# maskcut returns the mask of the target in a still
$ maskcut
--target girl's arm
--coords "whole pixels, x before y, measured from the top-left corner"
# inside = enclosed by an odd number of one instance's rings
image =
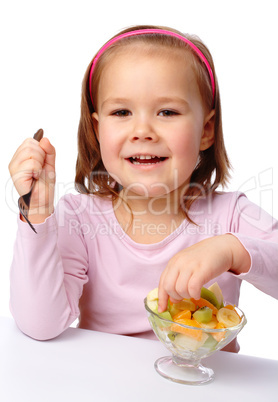
[[[242,245],[249,253],[251,260],[251,266],[249,271],[245,273],[235,272],[239,278],[247,281],[263,292],[277,299],[278,299],[278,221],[258,206],[249,201],[245,195],[241,194],[236,204],[233,216],[232,224],[230,228],[231,233],[239,240]]]
[[[44,223],[36,225],[37,235],[30,229],[29,225],[19,220],[19,226],[14,251],[14,256],[10,273],[11,290],[10,295],[10,309],[19,328],[26,334],[36,339],[41,340],[53,338],[57,336],[70,326],[73,321],[79,316],[79,309],[78,304],[84,285],[87,281],[87,253],[81,237],[75,231],[71,233],[68,229],[68,219],[64,213],[60,216],[56,213],[49,217]],[[57,205],[57,210],[64,210],[65,204],[63,200]],[[67,205],[66,209],[70,211],[71,206]],[[71,218],[77,219],[72,212]]]
[[[257,206],[249,201],[244,195],[239,195],[237,201],[233,207],[226,234],[208,238],[176,254],[169,262],[160,279],[159,288],[160,312],[167,308],[167,302],[169,295],[172,300],[178,300],[189,297],[199,298],[201,287],[211,280],[228,271],[233,275],[237,275],[241,279],[245,279],[264,292],[278,299],[278,222]]]
[[[28,335],[37,339],[47,339],[55,337],[71,324],[78,315],[78,302],[82,289],[82,284],[86,282],[86,273],[80,278],[67,271],[73,269],[67,267],[62,260],[58,246],[59,240],[57,224],[53,213],[54,205],[55,163],[55,149],[46,137],[39,142],[31,138],[27,138],[16,151],[9,165],[10,173],[19,195],[25,194],[29,191],[34,179],[36,181],[32,194],[29,212],[29,219],[38,231],[36,235],[20,216],[18,231],[14,249],[14,255],[10,273],[10,307],[13,315],[20,329]],[[68,239],[68,243],[72,243],[73,237]],[[80,253],[80,259],[83,251],[81,246]],[[78,239],[74,239],[78,248]]]

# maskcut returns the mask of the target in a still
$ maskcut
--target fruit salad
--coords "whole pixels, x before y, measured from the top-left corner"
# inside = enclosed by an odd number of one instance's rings
[[[228,343],[229,333],[234,327],[235,330],[242,320],[240,313],[234,305],[228,304],[224,304],[223,294],[217,282],[216,282],[208,288],[203,287],[201,290],[201,295],[200,299],[184,299],[177,303],[171,303],[169,299],[167,310],[158,314],[158,287],[149,292],[146,299],[146,303],[149,309],[154,313],[148,317],[157,335],[164,343],[168,343],[172,352],[174,352],[173,348],[183,349],[194,352],[200,348],[212,351],[219,348],[219,343],[224,346]]]

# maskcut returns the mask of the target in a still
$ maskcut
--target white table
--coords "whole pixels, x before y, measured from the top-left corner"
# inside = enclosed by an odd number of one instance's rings
[[[183,401],[193,402],[208,401],[218,402],[239,401],[278,402],[278,361],[252,357],[224,352],[219,352],[203,360],[203,364],[215,370],[215,380],[211,383],[201,386],[191,386],[175,383],[161,377],[152,366],[158,357],[169,354],[160,342],[71,328],[56,339],[42,342],[33,340],[20,332],[12,319],[0,317],[0,402],[54,402],[83,401],[120,402],[152,401],[156,402]]]

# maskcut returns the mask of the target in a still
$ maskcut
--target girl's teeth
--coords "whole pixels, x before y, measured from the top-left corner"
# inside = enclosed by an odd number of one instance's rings
[[[134,161],[133,164],[136,165],[142,165],[140,162],[136,161]],[[153,165],[153,163],[144,163],[144,166],[149,165]]]
[[[129,158],[132,163],[136,165],[152,165],[160,162],[165,160],[165,158],[164,157],[160,157],[153,155],[136,155]],[[147,162],[148,161],[150,162]]]
[[[153,155],[135,155],[137,156],[132,156],[132,159],[139,159],[143,160],[148,159],[159,158]]]

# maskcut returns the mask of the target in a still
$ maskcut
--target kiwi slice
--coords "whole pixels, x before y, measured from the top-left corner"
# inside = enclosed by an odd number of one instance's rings
[[[168,338],[172,341],[174,341],[177,334],[171,331],[169,331],[168,335],[167,333]]]
[[[208,307],[202,307],[194,312],[193,316],[196,321],[200,323],[207,323],[211,321],[212,317],[212,310]]]
[[[201,298],[205,299],[215,306],[218,310],[220,308],[220,304],[217,298],[213,292],[206,288],[202,287],[201,290]]]
[[[173,321],[172,317],[169,311],[166,310],[166,311],[160,313],[156,312],[160,318],[161,317],[163,319],[164,319],[168,320]]]

